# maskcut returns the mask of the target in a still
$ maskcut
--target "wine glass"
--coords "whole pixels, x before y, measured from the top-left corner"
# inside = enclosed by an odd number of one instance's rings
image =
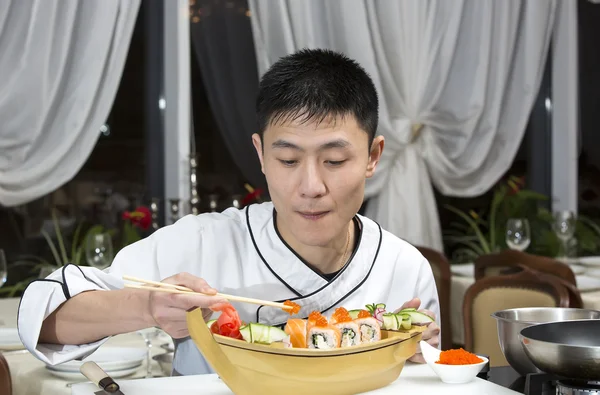
[[[506,230],[506,242],[510,249],[521,251],[526,250],[530,244],[531,240],[530,235],[530,229],[528,220],[524,218],[511,218],[507,221]]]
[[[86,258],[89,265],[102,270],[111,264],[113,257],[113,252],[112,241],[110,235],[106,233],[99,233],[97,234],[91,234],[88,238],[86,244]]]
[[[1,248],[0,251],[0,288],[6,283],[7,279],[7,264],[6,257],[4,252]]]
[[[161,332],[160,328],[154,327],[149,328],[138,330],[137,333],[141,335],[145,342],[147,350],[147,369],[145,378],[153,378],[152,372],[152,368],[151,361],[152,363],[151,355],[151,351],[153,346],[152,344],[152,340],[159,336]]]
[[[570,211],[558,211],[554,216],[553,228],[555,233],[562,243],[562,251],[563,255],[562,258],[566,259],[567,255],[568,243],[575,233],[576,221],[574,213]]]

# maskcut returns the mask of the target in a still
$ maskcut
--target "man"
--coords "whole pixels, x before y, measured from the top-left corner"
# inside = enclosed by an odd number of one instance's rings
[[[157,325],[175,339],[174,375],[212,372],[188,334],[186,323],[186,310],[202,307],[207,318],[211,315],[210,307],[222,301],[214,295],[216,291],[256,298],[281,301],[290,299],[302,306],[299,316],[304,317],[316,309],[327,316],[340,306],[355,310],[371,303],[385,303],[390,310],[406,307],[422,307],[438,318],[439,306],[435,283],[429,264],[415,248],[382,229],[373,221],[357,214],[362,203],[366,179],[373,175],[384,148],[384,137],[375,137],[378,118],[378,102],[376,90],[370,78],[358,64],[340,54],[323,50],[304,50],[279,60],[262,78],[257,103],[259,132],[252,139],[268,184],[272,202],[252,205],[241,210],[231,208],[223,212],[186,216],[173,225],[162,228],[149,237],[123,249],[107,271],[70,265],[43,280],[32,283],[25,292],[19,310],[19,332],[26,347],[43,362],[54,364],[89,355],[111,336]],[[187,286],[210,296],[168,294],[123,288],[122,275]],[[283,325],[290,316],[281,309],[234,303],[243,321]],[[439,326],[432,322],[423,337],[436,347],[439,343]],[[419,354],[412,359],[423,361]]]

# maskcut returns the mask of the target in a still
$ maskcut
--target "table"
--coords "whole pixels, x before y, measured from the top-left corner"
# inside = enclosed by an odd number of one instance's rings
[[[374,395],[410,394],[447,395],[479,394],[494,395],[515,395],[517,392],[496,383],[491,380],[485,380],[478,378],[467,384],[445,384],[438,378],[428,365],[407,362],[399,378],[389,386],[367,393]],[[194,394],[213,395],[231,395],[232,393],[226,385],[214,374],[187,376],[131,381],[125,380],[116,380],[126,395],[158,395],[169,394],[190,395]],[[91,383],[73,385],[72,390],[72,395],[90,395],[99,390]]]
[[[47,394],[66,395],[71,394],[71,385],[74,381],[56,377],[49,373],[42,362],[26,351],[8,352],[3,353],[9,365],[13,386],[13,395],[36,395]],[[0,299],[0,327],[16,327],[19,298]],[[112,337],[106,342],[105,346],[133,347],[145,349],[145,343],[141,336],[135,333],[130,333]],[[157,338],[153,341],[152,356],[166,351],[159,346],[172,340],[165,335]],[[126,378],[128,379],[145,377],[146,371],[146,362],[132,375]],[[163,376],[157,363],[153,361],[153,376]],[[88,381],[82,374],[81,382]]]
[[[464,345],[464,335],[463,312],[462,312],[464,296],[467,290],[475,281],[473,273],[473,264],[456,265],[451,265],[452,274],[451,279],[451,294],[450,299],[452,339],[454,344]],[[600,273],[597,268],[574,267],[576,274],[576,280],[580,290],[583,303],[583,307],[587,309],[600,310]]]

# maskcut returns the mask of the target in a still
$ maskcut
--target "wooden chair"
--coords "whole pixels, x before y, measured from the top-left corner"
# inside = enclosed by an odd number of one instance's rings
[[[465,350],[490,356],[490,366],[508,366],[499,344],[496,320],[490,316],[494,312],[512,308],[533,307],[567,307],[569,303],[569,295],[566,289],[554,276],[535,271],[523,266],[521,272],[514,274],[486,277],[475,282],[466,292],[463,304],[463,311],[465,342]]]
[[[12,385],[10,371],[8,364],[4,356],[0,352],[0,395],[12,395]]]
[[[443,350],[450,349],[452,345],[450,298],[451,276],[450,265],[446,257],[441,252],[425,247],[415,246],[427,260],[431,266],[434,276],[440,304],[441,344]]]
[[[583,303],[580,293],[576,286],[576,281],[574,273],[568,265],[551,258],[530,254],[514,250],[505,250],[498,253],[481,256],[475,260],[475,279],[479,280],[490,275],[494,275],[512,273],[520,271],[522,266],[530,268],[536,271],[549,274],[555,276],[560,283],[566,288],[569,293],[570,299],[569,307],[578,308],[583,308]]]

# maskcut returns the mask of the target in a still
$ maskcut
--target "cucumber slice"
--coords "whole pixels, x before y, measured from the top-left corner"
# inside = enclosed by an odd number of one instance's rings
[[[434,322],[434,319],[428,315],[424,313],[416,311],[410,311],[406,313],[410,316],[412,325],[421,325],[429,323]]]
[[[404,308],[406,309],[402,309],[399,313],[407,313],[412,311],[416,311],[416,308]]]
[[[401,314],[399,315],[398,316],[398,320],[401,322],[401,326],[400,324],[401,329],[407,330],[411,329],[412,323],[411,316],[408,314]]]
[[[238,330],[246,342],[250,343],[269,344],[275,342],[279,342],[283,340],[289,336],[283,331],[279,328],[256,323],[250,323],[242,327]]]
[[[210,328],[211,327],[213,323],[217,321],[217,319],[211,319],[213,320],[209,320],[207,323],[207,326]]]
[[[359,314],[361,310],[359,309],[355,309],[357,310],[352,310],[348,311],[348,312],[350,316],[353,320],[358,318],[358,314]]]
[[[398,330],[399,328],[399,324],[398,317],[396,314],[390,313],[387,313],[383,314],[383,329],[388,330]]]

